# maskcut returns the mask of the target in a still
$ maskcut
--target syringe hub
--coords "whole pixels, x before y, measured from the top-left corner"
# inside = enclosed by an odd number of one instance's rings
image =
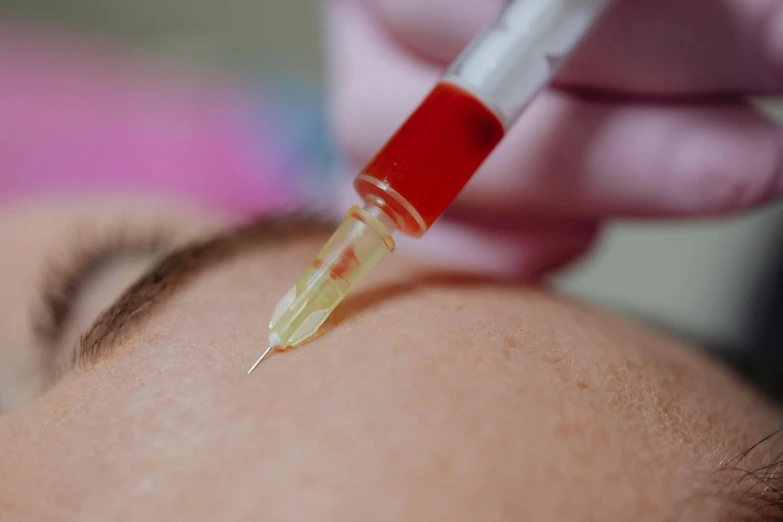
[[[395,244],[391,235],[396,228],[394,220],[374,204],[369,203],[363,208],[354,205],[346,214],[342,223],[305,272],[277,305],[269,325],[270,345],[282,349],[299,344],[313,335],[352,288],[387,254],[394,250]]]

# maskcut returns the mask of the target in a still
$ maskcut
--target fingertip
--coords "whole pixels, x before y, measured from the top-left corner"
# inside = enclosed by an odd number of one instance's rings
[[[589,250],[598,238],[598,224],[576,222],[557,225],[546,224],[538,225],[534,222],[516,229],[510,228],[503,230],[448,220],[441,220],[421,239],[402,238],[398,243],[400,252],[449,268],[496,278],[530,281],[571,262]]]

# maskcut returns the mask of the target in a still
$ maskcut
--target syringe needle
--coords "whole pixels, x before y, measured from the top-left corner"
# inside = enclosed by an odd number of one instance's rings
[[[264,359],[275,347],[272,343],[263,353],[247,372],[247,375],[250,375],[256,368]]]

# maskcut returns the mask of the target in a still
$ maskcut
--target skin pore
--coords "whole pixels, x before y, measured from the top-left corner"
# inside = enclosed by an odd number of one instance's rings
[[[205,520],[379,521],[716,520],[775,520],[757,515],[776,474],[743,478],[742,470],[770,465],[777,457],[775,437],[740,459],[734,458],[780,426],[780,413],[727,371],[694,352],[635,325],[543,291],[450,273],[394,254],[341,307],[319,337],[304,346],[269,358],[250,378],[244,373],[266,344],[268,319],[274,306],[329,235],[312,224],[258,224],[241,238],[242,245],[182,277],[182,268],[153,276],[178,253],[161,261],[161,254],[226,225],[222,218],[166,204],[82,201],[59,204],[39,201],[0,214],[1,261],[0,336],[0,468],[0,520]],[[109,235],[118,222],[137,231],[163,226],[171,232],[171,244],[160,252],[122,254],[85,282],[56,341],[47,346],[34,334],[44,262],[69,248],[84,223],[105,224]],[[144,278],[173,286],[142,301],[143,317],[120,328],[104,329],[98,356],[69,367],[71,351],[102,309],[122,306],[120,291],[150,269]],[[95,341],[95,328],[80,347]]]

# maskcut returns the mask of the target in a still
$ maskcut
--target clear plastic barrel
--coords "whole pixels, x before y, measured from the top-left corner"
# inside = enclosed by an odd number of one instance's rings
[[[507,128],[515,122],[529,102],[549,83],[564,61],[615,0],[513,0],[497,20],[469,46],[447,71],[444,80],[456,84],[472,93],[496,113]]]

